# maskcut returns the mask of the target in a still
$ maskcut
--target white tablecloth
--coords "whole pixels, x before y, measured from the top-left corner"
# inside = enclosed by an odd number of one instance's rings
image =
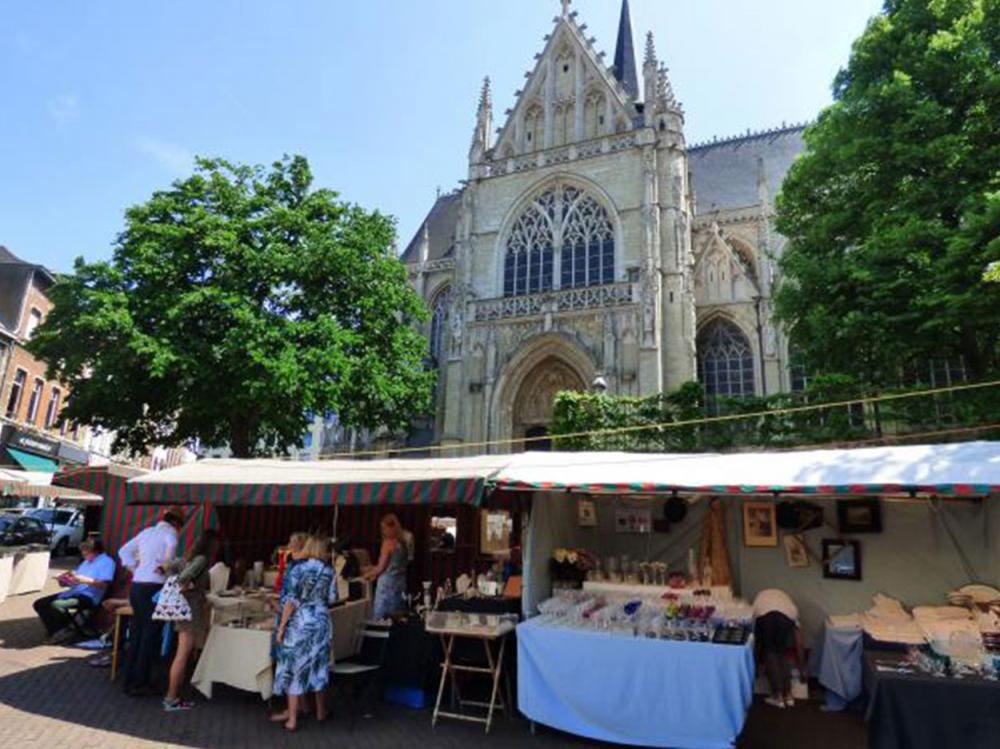
[[[16,595],[41,591],[45,586],[48,576],[50,556],[50,551],[38,551],[15,556],[9,591],[9,595]]]
[[[272,664],[270,652],[272,632],[265,630],[242,629],[216,625],[212,627],[192,678],[192,684],[208,698],[212,697],[213,683],[222,683],[245,691],[258,692],[263,700],[271,698],[273,686]]]
[[[245,608],[240,609],[239,602],[213,609],[217,624],[212,627],[192,679],[192,684],[207,697],[211,699],[213,683],[218,682],[244,690],[258,692],[265,701],[272,695],[273,681],[271,650],[271,631],[236,628],[218,624],[219,618],[230,621],[239,617],[238,610],[247,613]],[[333,637],[331,654],[334,660],[348,658],[356,654],[358,643],[357,634],[370,613],[371,601],[366,599],[350,602],[331,610]],[[228,603],[238,599],[220,599]]]
[[[0,558],[0,605],[4,602],[9,592],[12,577],[14,560],[13,556],[4,556]]]
[[[224,597],[209,593],[207,598],[212,610],[211,624],[216,625],[222,625],[243,617],[256,617],[265,613],[268,609],[266,600],[260,597],[248,597],[244,596]]]

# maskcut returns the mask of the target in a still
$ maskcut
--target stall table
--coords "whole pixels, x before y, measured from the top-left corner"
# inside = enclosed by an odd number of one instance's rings
[[[50,553],[47,549],[43,551],[30,551],[20,552],[15,555],[9,591],[9,595],[18,595],[40,591],[44,588],[47,581],[50,558]]]
[[[834,626],[827,622],[822,629],[811,657],[810,668],[825,691],[825,706],[830,712],[842,711],[863,694],[862,662],[863,632],[859,626]]]
[[[427,633],[440,636],[444,653],[441,675],[431,725],[436,726],[438,719],[442,717],[485,724],[485,732],[489,733],[496,707],[501,707],[509,716],[511,707],[509,697],[505,699],[499,695],[507,637],[515,628],[509,623],[502,623],[495,627],[460,627],[456,628],[427,626]],[[466,706],[486,709],[486,716],[480,716],[442,710],[441,706],[446,682],[450,677],[455,688],[457,673],[474,673],[490,677],[490,698],[488,702],[464,699],[458,696],[459,709]],[[456,640],[478,641],[482,644],[487,666],[478,666],[454,662],[452,655]]]
[[[245,691],[258,692],[264,701],[272,696],[273,682],[271,651],[271,631],[267,630],[231,627],[223,625],[213,625],[210,632],[192,678],[192,684],[210,700],[214,682],[222,683]]]
[[[13,571],[13,567],[14,559],[12,555],[0,556],[0,605],[4,602],[8,595],[10,587]]]
[[[517,626],[518,660],[518,707],[533,722],[596,740],[630,745],[695,749],[730,749],[742,730],[753,696],[754,668],[752,637],[743,645],[683,642],[616,636],[600,632],[553,626],[539,616]]]
[[[964,749],[995,749],[1000,739],[1000,682],[968,677],[960,679],[894,671],[903,663],[904,656],[897,652],[872,651],[864,654],[865,685],[870,697],[866,717],[868,724],[869,748],[874,749],[941,749],[945,747],[960,747]]]

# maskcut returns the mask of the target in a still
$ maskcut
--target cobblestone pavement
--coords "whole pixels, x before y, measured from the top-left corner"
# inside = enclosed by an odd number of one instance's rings
[[[486,749],[525,746],[540,749],[563,747],[594,747],[600,745],[546,730],[532,736],[525,721],[500,719],[486,738],[480,726],[447,721],[432,730],[429,711],[411,711],[384,706],[374,720],[360,721],[351,732],[346,719],[335,718],[322,725],[304,719],[294,737],[268,721],[266,707],[253,695],[218,686],[213,701],[198,700],[194,711],[164,715],[156,698],[127,698],[108,678],[108,670],[87,666],[91,653],[73,648],[41,645],[44,633],[30,606],[37,595],[10,597],[0,608],[0,747],[70,749],[167,746],[242,749],[252,747],[414,747],[442,748],[480,746]],[[860,749],[865,746],[864,730],[859,717],[824,715],[813,705],[781,712],[755,705],[738,746],[742,749],[795,749]]]

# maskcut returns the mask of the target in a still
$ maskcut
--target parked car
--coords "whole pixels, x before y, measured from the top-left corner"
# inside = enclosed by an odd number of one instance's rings
[[[38,544],[49,545],[50,532],[41,521],[35,518],[10,514],[0,514],[0,546],[19,546],[31,544]]]
[[[76,549],[84,539],[84,510],[68,507],[59,508],[38,508],[27,510],[24,516],[33,518],[41,522],[52,533],[49,541],[53,556],[65,556],[70,549]]]

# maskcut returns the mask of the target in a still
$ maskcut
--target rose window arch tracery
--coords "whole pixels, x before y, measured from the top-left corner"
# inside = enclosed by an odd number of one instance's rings
[[[607,209],[584,190],[572,185],[560,184],[544,190],[525,208],[512,227],[505,244],[503,296],[510,297],[552,290],[558,281],[559,288],[574,288],[612,283],[615,279],[615,230]]]

